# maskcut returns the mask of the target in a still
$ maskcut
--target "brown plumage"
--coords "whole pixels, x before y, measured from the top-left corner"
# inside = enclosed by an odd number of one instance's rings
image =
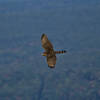
[[[64,50],[61,51],[55,51],[56,54],[62,54],[68,52]]]
[[[50,41],[49,41],[47,36],[44,34],[42,34],[41,39],[42,46],[45,50],[45,51],[42,55],[47,57],[47,61],[48,65],[50,68],[54,68],[56,63],[56,54],[65,53],[67,52],[65,50],[59,51],[54,51],[53,46]]]

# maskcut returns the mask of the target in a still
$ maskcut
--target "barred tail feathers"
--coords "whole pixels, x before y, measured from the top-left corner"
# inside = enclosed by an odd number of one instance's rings
[[[55,54],[60,54],[68,52],[65,50],[61,50],[63,51],[55,51]]]

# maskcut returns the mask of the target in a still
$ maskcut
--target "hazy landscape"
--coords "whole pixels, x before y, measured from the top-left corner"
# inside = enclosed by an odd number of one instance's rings
[[[0,100],[100,100],[100,0],[0,0]],[[44,51],[41,45],[41,37],[42,33],[46,33],[49,39],[53,44],[55,50],[62,50],[64,49],[68,51],[68,53],[61,55],[57,55],[57,63],[55,69],[50,69],[46,62],[46,58],[40,55]]]

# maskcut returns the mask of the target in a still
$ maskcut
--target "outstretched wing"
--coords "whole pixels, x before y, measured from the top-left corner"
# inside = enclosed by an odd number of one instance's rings
[[[53,46],[49,40],[48,39],[46,35],[44,33],[41,37],[42,46],[45,50],[47,52],[51,51],[52,49],[53,51]]]
[[[47,59],[48,67],[53,68],[55,67],[56,61],[56,56],[54,55],[50,55],[52,56],[47,56]]]
[[[47,57],[47,61],[48,65],[50,68],[54,68],[56,63],[56,57],[55,53],[53,49],[53,45],[51,43],[48,39],[46,35],[44,33],[41,37],[42,46],[48,54]]]

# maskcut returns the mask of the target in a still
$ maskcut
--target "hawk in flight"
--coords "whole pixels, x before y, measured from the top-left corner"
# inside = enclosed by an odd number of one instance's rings
[[[46,51],[42,53],[44,54],[41,55],[46,56],[48,65],[50,68],[54,68],[56,63],[56,54],[65,53],[67,52],[65,50],[61,51],[54,51],[53,46],[50,41],[49,41],[47,36],[44,34],[42,34],[41,38],[42,46],[45,50]]]

